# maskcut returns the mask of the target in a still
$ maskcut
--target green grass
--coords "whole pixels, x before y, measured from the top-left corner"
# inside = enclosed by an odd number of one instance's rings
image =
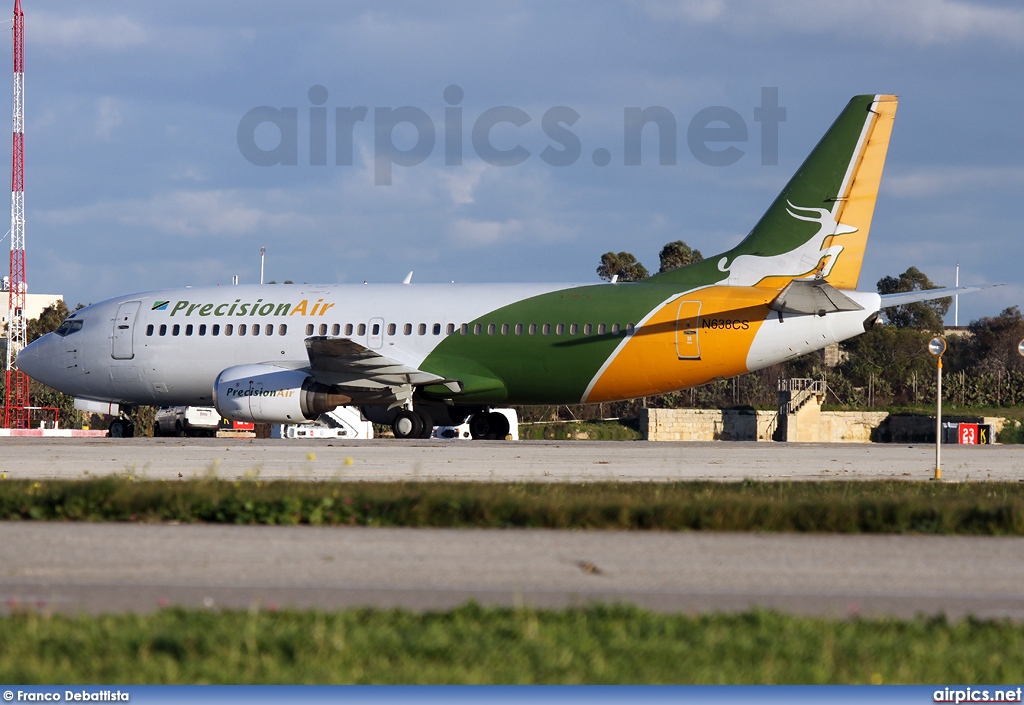
[[[641,440],[643,436],[636,423],[631,424],[614,421],[597,421],[561,422],[520,424],[519,431],[521,440],[600,440],[623,441]]]
[[[998,442],[1005,444],[1024,444],[1024,422],[1017,420],[1009,420],[997,437]]]
[[[209,612],[172,609],[145,615],[45,616],[29,613],[0,618],[0,683],[380,683],[575,684],[598,683],[1019,683],[1024,680],[1024,626],[1004,622],[967,620],[949,624],[943,618],[918,618],[911,621],[796,617],[761,611],[732,615],[689,616],[653,613],[626,606],[594,606],[556,611],[482,607],[471,604],[451,611],[419,614],[395,610]]]
[[[650,483],[393,483],[191,480],[167,482],[108,478],[78,481],[0,480],[0,520],[188,522],[284,525],[302,524],[367,526],[667,530],[1024,535],[1024,485],[1017,483],[836,482]]]

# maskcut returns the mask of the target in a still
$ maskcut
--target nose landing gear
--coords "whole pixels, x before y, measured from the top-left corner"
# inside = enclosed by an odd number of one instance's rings
[[[125,405],[120,407],[120,413],[118,417],[112,420],[108,428],[110,438],[132,438],[135,434],[135,426],[133,419],[137,407]]]
[[[135,429],[133,424],[128,419],[119,417],[114,419],[109,426],[109,436],[112,438],[129,438],[134,436]]]

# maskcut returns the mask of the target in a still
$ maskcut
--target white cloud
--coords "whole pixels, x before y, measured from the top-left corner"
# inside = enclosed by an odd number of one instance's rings
[[[452,171],[444,171],[440,173],[441,177],[446,184],[453,203],[457,205],[467,205],[475,202],[474,192],[480,183],[487,166],[484,162],[472,162]]]
[[[112,138],[114,130],[121,125],[123,121],[123,117],[121,109],[117,101],[112,96],[104,96],[97,101],[95,131],[97,137],[108,141]]]
[[[905,198],[928,198],[961,191],[970,191],[980,189],[1005,188],[1009,186],[1019,187],[1024,184],[1024,167],[938,167],[905,172],[887,173],[883,179],[882,187],[887,194]]]
[[[1000,41],[1018,45],[1024,44],[1024,7],[997,7],[958,0],[866,0],[862,2],[822,3],[817,0],[779,0],[769,3],[752,0],[663,0],[644,7],[655,19],[676,19],[695,24],[719,24],[743,34],[770,32],[792,34],[838,34],[865,42],[880,37],[888,40],[909,41],[919,45],[939,45],[979,39]]]
[[[725,16],[728,10],[725,0],[688,0],[683,2],[673,3],[668,2],[655,4],[652,8],[653,13],[670,16],[675,15],[696,23],[710,23],[718,21]]]
[[[483,220],[461,219],[454,220],[447,229],[448,242],[468,247],[483,247],[502,244],[506,245],[511,242],[551,243],[573,240],[579,233],[579,227],[574,225],[566,225],[556,222],[547,214],[540,214],[526,219],[512,218],[505,220]]]
[[[460,219],[453,222],[448,232],[449,240],[457,244],[473,247],[486,246],[509,240],[513,236],[522,230],[522,224],[519,220],[513,219],[501,222],[497,221],[477,221],[465,219]]]
[[[209,175],[201,168],[192,166],[172,173],[172,178],[178,180],[183,180],[197,182],[205,182],[210,179]]]
[[[93,51],[113,52],[140,45],[145,44],[149,38],[148,32],[137,22],[122,15],[107,17],[94,16],[74,17],[43,11],[32,11],[30,25],[26,27],[27,36],[44,47],[60,49],[75,48],[87,48]]]
[[[169,20],[158,15],[146,18],[146,9],[140,5],[125,14],[72,16],[33,9],[26,17],[26,38],[30,51],[37,47],[50,54],[63,57],[74,52],[88,57],[93,64],[101,54],[115,54],[133,51],[135,56],[171,55],[181,62],[177,67],[184,73],[188,67],[200,66],[202,70],[207,70],[252,45],[257,36],[256,28],[229,23],[211,26],[204,24],[204,17],[192,14],[186,9]]]
[[[221,236],[232,237],[270,230],[289,231],[297,227],[306,227],[313,224],[314,219],[293,211],[288,203],[277,194],[265,193],[255,195],[236,190],[220,190],[198,191],[177,190],[157,194],[147,199],[134,199],[101,202],[80,207],[45,211],[38,214],[39,220],[65,226],[85,224],[112,223],[147,229],[168,235],[185,236]],[[264,206],[252,205],[255,201]],[[270,205],[278,206],[271,210]]]

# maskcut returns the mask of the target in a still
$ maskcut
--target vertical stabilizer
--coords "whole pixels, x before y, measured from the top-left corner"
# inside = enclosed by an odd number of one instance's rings
[[[742,286],[781,288],[794,278],[820,277],[839,289],[856,289],[898,100],[895,95],[862,95],[853,98],[749,234],[734,248],[711,259],[722,278],[715,283]],[[651,278],[665,282],[683,281],[686,275],[678,270]]]
[[[888,148],[897,105],[897,97],[893,95],[879,95],[870,108],[872,115],[865,125],[865,135],[859,147],[856,161],[850,165],[850,173],[844,184],[842,195],[837,204],[836,221],[857,229],[848,236],[833,236],[824,243],[825,249],[841,243],[844,249],[826,278],[836,288],[854,290],[857,286]]]

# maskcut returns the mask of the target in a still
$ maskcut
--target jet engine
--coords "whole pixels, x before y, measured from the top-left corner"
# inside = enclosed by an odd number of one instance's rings
[[[213,387],[214,404],[222,417],[245,422],[290,424],[311,422],[322,414],[350,401],[350,397],[333,392],[331,387],[314,381],[307,372],[268,365],[250,364],[227,368],[218,375]]]

